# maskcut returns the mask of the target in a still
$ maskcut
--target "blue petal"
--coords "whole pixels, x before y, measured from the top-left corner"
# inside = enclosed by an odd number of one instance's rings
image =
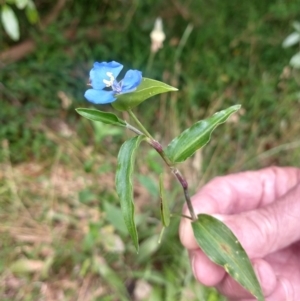
[[[136,89],[139,84],[141,83],[142,77],[142,72],[141,72],[137,70],[128,70],[123,80],[122,81],[122,93],[127,93],[132,91]]]
[[[90,72],[90,78],[91,84],[94,89],[100,89],[98,90],[104,89],[106,85],[103,81],[104,79],[109,80],[111,79],[107,76],[107,72],[111,72],[114,77],[116,78],[119,74],[123,67],[124,66],[114,61],[111,62],[103,62],[101,63],[95,62]]]
[[[105,104],[110,103],[116,100],[116,99],[113,94],[115,93],[113,91],[97,90],[94,89],[90,89],[86,91],[84,95],[87,100],[93,103],[98,104]]]

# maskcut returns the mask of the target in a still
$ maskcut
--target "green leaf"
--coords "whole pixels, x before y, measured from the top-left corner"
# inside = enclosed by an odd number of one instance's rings
[[[94,109],[78,108],[75,110],[82,116],[90,120],[104,122],[102,123],[109,124],[110,124],[122,126],[126,126],[126,122],[123,120],[119,118],[114,114],[109,112],[105,112],[98,110]]]
[[[168,85],[162,82],[147,78],[143,78],[141,83],[134,92],[117,95],[117,100],[112,103],[112,106],[116,109],[121,111],[125,111],[137,106],[144,101],[149,98],[155,95],[167,92],[173,91],[177,91],[178,89]]]
[[[166,198],[165,190],[163,184],[163,174],[161,174],[159,178],[159,186],[160,196],[161,206],[160,210],[161,214],[161,219],[164,226],[164,227],[168,227],[170,223],[170,213],[168,205]]]
[[[212,116],[204,120],[199,121],[191,127],[187,129],[183,132],[177,137],[172,140],[165,150],[166,154],[173,163],[183,162],[189,157],[194,154],[194,152],[202,147],[209,142],[211,135],[213,131],[219,124],[223,123],[227,120],[229,116],[238,110],[242,106],[236,105],[216,113]]]
[[[32,0],[28,0],[28,4],[27,4],[25,12],[28,20],[31,24],[35,24],[37,23],[39,19],[39,15],[35,5],[33,1]]]
[[[121,208],[125,224],[126,224],[128,231],[131,236],[137,251],[137,253],[139,248],[138,243],[138,236],[135,222],[134,217],[134,211],[133,192],[132,177],[135,158],[135,153],[140,143],[144,138],[144,136],[137,136],[125,142],[120,149],[118,156],[118,166],[116,174],[116,189],[120,200]]]
[[[250,260],[248,256],[236,237],[226,225],[217,219],[209,215],[203,214],[198,215],[198,220],[192,223],[193,232],[197,242],[200,247],[209,258],[215,263],[224,267],[227,273],[260,301],[264,301],[263,294]]]
[[[6,32],[11,39],[15,41],[19,40],[20,36],[18,20],[13,10],[7,5],[3,5],[2,7],[1,14],[1,18],[3,26]]]

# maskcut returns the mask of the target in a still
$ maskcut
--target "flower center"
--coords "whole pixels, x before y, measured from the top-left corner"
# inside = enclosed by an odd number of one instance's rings
[[[116,94],[120,94],[122,91],[122,81],[118,82],[116,80],[113,82],[112,89]]]
[[[103,79],[103,83],[107,86],[105,87],[111,87],[113,84],[115,80],[114,76],[113,76],[112,72],[107,72],[106,74],[109,78],[109,80],[105,79]]]
[[[117,82],[112,73],[113,72],[107,72],[106,74],[109,78],[109,80],[105,79],[103,79],[103,83],[107,86],[105,87],[111,87],[113,91],[117,94],[121,93],[122,91],[122,81],[118,82]]]

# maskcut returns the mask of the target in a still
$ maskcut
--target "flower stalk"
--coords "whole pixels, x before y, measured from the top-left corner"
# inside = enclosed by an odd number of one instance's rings
[[[182,188],[184,192],[185,200],[187,204],[191,217],[192,220],[195,221],[197,220],[197,217],[194,211],[188,190],[188,183],[186,180],[177,168],[173,166],[173,165],[170,160],[166,155],[161,145],[158,141],[148,141],[150,145],[154,148],[165,162],[172,172],[182,187]]]
[[[144,134],[144,135],[152,140],[154,140],[154,139],[151,135],[138,119],[132,111],[133,110],[129,110],[127,111],[129,114],[137,124],[140,128],[141,130]]]
[[[142,132],[131,126],[129,127],[127,123],[127,128],[131,129],[133,131],[138,134],[143,134],[147,137],[146,141],[154,148],[161,157],[166,164],[170,169],[182,187],[187,205],[191,216],[191,218],[193,221],[197,220],[197,217],[194,211],[191,200],[188,190],[188,183],[181,173],[180,172],[173,164],[165,153],[161,144],[151,136],[151,135],[142,124],[131,110],[127,110],[129,114],[139,126]]]

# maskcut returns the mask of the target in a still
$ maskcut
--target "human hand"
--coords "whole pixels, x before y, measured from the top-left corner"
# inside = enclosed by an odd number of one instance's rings
[[[192,199],[193,206],[196,214],[203,213],[211,214],[223,221],[233,232],[238,238],[251,260],[261,285],[264,295],[268,301],[300,301],[300,169],[294,168],[287,168],[271,167],[262,170],[245,172],[215,178],[202,188]],[[199,247],[194,237],[190,221],[183,217],[180,227],[180,238],[183,245],[188,249],[192,267],[195,276],[198,281],[207,286],[215,286],[220,292],[231,300],[240,301],[255,301],[253,297],[227,274],[222,267],[212,263]],[[185,207],[184,212],[188,216],[188,211]]]

